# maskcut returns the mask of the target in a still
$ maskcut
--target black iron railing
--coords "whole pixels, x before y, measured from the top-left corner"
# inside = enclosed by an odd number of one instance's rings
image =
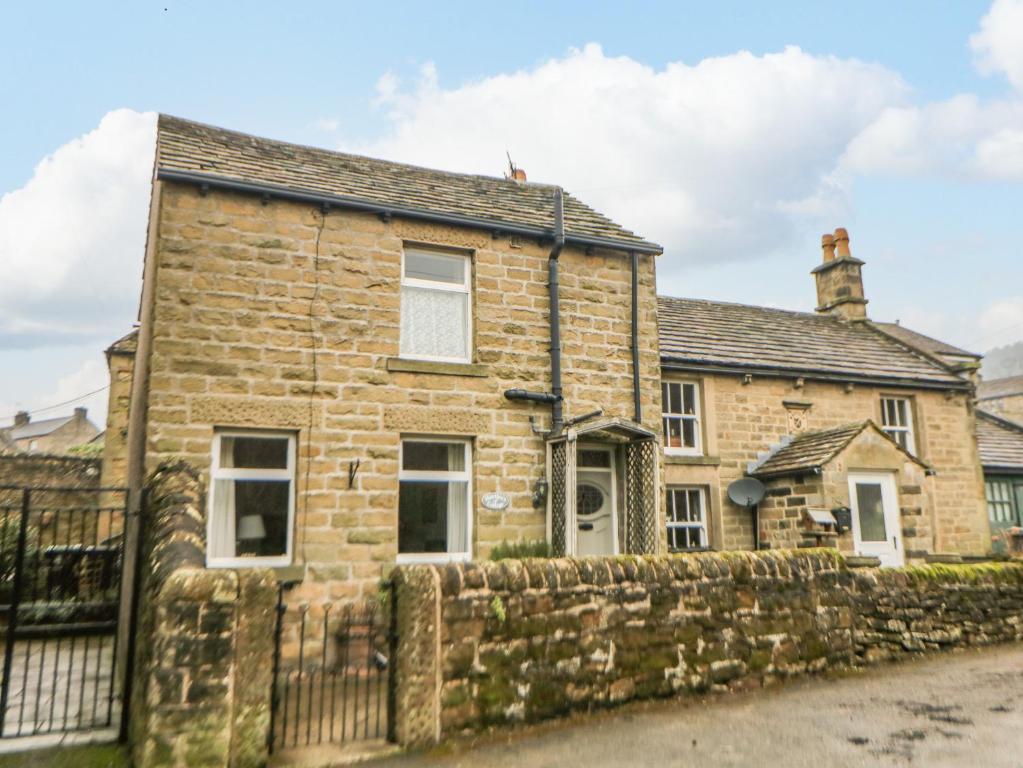
[[[386,738],[389,733],[389,675],[391,644],[387,611],[379,604],[339,604],[333,603],[286,605],[283,590],[278,601],[270,734],[270,752],[301,746]]]
[[[86,490],[74,488],[17,489],[0,486],[0,629],[3,633],[3,670],[0,682],[0,738],[111,727],[118,715],[115,679],[116,639],[120,601],[125,512],[125,491],[118,489]]]

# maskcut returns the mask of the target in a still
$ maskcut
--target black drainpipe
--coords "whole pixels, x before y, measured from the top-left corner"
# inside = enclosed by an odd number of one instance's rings
[[[554,243],[549,255],[548,267],[549,277],[550,333],[551,376],[552,412],[551,434],[559,434],[564,423],[561,365],[559,295],[559,258],[565,243],[563,204],[563,193],[559,186],[555,191],[554,204],[555,227]]]
[[[631,290],[632,294],[631,317],[631,335],[633,382],[634,416],[634,420],[637,424],[642,422],[640,390],[639,348],[638,339],[638,254],[634,249],[631,253]]]

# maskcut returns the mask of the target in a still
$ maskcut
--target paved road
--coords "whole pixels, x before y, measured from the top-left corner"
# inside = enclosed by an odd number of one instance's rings
[[[1023,765],[1023,645],[938,656],[879,668],[839,678],[806,680],[752,693],[720,696],[689,702],[663,702],[538,727],[449,754],[407,755],[373,763],[374,768],[501,768],[546,768],[620,766],[827,766],[973,766],[1019,768]]]

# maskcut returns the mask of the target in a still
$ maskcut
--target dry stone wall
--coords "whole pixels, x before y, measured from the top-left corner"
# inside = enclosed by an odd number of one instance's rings
[[[161,465],[150,480],[143,556],[146,567],[142,585],[130,727],[134,765],[144,768],[171,766],[235,766],[241,768],[265,765],[267,758],[276,584],[270,572],[263,569],[204,569],[202,485],[197,474],[184,464]]]
[[[639,699],[716,690],[741,689],[830,668],[854,666],[928,650],[1023,639],[1023,565],[925,566],[901,570],[851,569],[835,550],[811,550],[631,558],[504,561],[496,563],[401,567],[393,574],[398,590],[399,654],[415,653],[416,669],[399,681],[398,732],[403,744],[425,744],[459,731],[547,719],[567,713]]]

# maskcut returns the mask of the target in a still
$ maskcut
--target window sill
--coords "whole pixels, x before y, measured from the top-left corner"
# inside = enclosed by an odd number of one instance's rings
[[[487,377],[490,373],[488,366],[481,364],[416,360],[397,357],[389,357],[386,362],[386,369],[391,372],[404,372],[473,377]]]
[[[469,553],[404,553],[396,555],[396,565],[413,565],[417,564],[434,565],[442,565],[461,562],[467,562],[471,559]]]
[[[720,466],[721,460],[719,456],[699,455],[692,455],[665,453],[663,462],[667,465],[711,466]]]

